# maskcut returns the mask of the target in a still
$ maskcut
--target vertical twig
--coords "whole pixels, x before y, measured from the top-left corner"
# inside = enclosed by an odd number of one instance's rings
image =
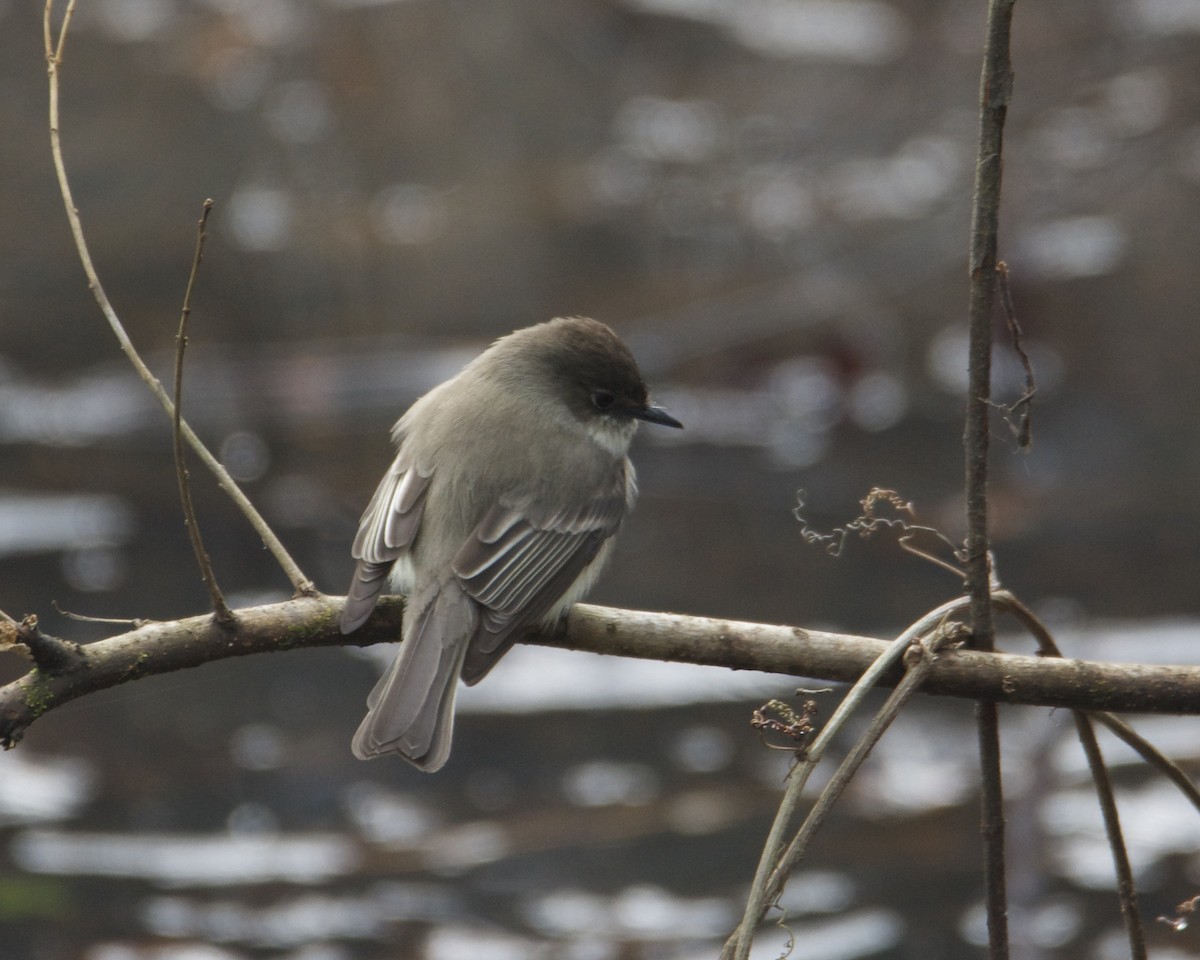
[[[965,429],[967,514],[966,567],[968,593],[971,599],[971,620],[977,644],[990,649],[993,633],[991,609],[987,499],[992,328],[992,313],[996,290],[998,219],[1002,169],[1001,162],[1004,123],[1013,80],[1009,55],[1010,27],[1014,0],[989,0],[986,47],[980,89],[980,124],[971,233],[969,323],[969,380]]]
[[[1001,758],[997,704],[981,700],[976,706],[976,720],[981,772],[981,834],[984,850],[984,873],[989,953],[989,960],[1006,960],[1009,956],[1008,918],[1005,853],[1005,826],[1001,772]]]
[[[201,217],[198,222],[196,245],[184,297],[177,336],[174,373],[173,422],[173,444],[176,472],[185,523],[201,574],[202,579],[209,591],[216,622],[225,627],[233,626],[235,619],[222,594],[200,533],[191,494],[182,433],[182,389],[185,351],[187,343],[187,325],[190,317],[192,293],[202,260],[206,236],[206,224],[214,202],[208,198],[203,205]]]
[[[130,340],[100,281],[89,251],[65,166],[60,136],[59,75],[67,32],[75,6],[75,0],[68,1],[56,41],[52,25],[53,0],[46,0],[44,11],[44,40],[49,82],[49,128],[53,161],[72,236],[91,291],[126,357],[169,416],[173,416],[173,403],[163,387],[146,365]],[[185,421],[180,423],[183,438],[208,470],[216,477],[218,485],[234,502],[253,527],[291,582],[298,596],[314,596],[317,592],[313,584],[303,573],[278,538],[216,457],[206,447]]]
[[[979,137],[970,241],[969,381],[964,434],[966,469],[966,586],[970,598],[971,628],[976,648],[987,651],[994,647],[987,505],[991,354],[991,323],[996,284],[998,217],[1002,170],[1003,129],[1013,81],[1009,50],[1013,0],[989,0],[984,59],[981,73]],[[984,844],[989,950],[991,960],[1005,960],[1009,956],[1004,851],[1004,827],[997,706],[993,703],[980,702],[976,709],[982,781],[981,828]]]

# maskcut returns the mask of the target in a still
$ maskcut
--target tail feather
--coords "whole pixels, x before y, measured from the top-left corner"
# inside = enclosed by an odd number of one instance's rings
[[[433,772],[443,766],[449,756],[458,679],[469,642],[478,621],[474,604],[456,584],[449,584],[422,607],[412,604],[419,613],[406,623],[405,636],[396,658],[368,697],[368,711],[353,740],[353,753],[361,759],[396,753],[424,771]]]

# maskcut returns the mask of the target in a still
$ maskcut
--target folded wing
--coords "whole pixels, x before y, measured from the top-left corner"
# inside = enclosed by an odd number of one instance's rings
[[[462,668],[462,677],[469,685],[479,681],[511,646],[522,628],[546,618],[594,560],[606,542],[617,532],[626,509],[626,474],[622,468],[603,492],[577,509],[544,512],[521,505],[499,504],[490,510],[455,558],[452,568],[467,593],[480,605],[480,618]]]

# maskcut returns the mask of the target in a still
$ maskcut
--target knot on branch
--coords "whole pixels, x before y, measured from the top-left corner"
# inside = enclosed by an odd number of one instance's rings
[[[956,649],[968,643],[971,636],[968,625],[955,621],[948,621],[941,624],[929,634],[913,641],[905,650],[903,660],[906,670],[911,670],[924,661],[936,660],[942,652]]]
[[[19,623],[12,623],[13,640],[25,648],[38,669],[50,676],[62,676],[84,668],[87,663],[87,657],[81,645],[43,633],[39,628],[37,615],[30,614]]]

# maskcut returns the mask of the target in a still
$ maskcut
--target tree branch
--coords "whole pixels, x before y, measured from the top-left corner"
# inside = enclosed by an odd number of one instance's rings
[[[222,630],[208,614],[175,621],[152,623],[81,647],[81,666],[54,677],[39,668],[0,689],[0,745],[14,746],[34,720],[65,702],[139,678],[189,668],[235,656],[325,646],[367,646],[399,637],[403,604],[401,597],[383,597],[373,617],[350,637],[341,635],[337,620],[343,599],[320,596],[237,610],[235,630]],[[791,627],[616,609],[579,604],[559,629],[527,633],[523,642],[581,651],[745,669],[831,681],[854,682],[888,645],[883,640]],[[939,658],[922,688],[924,693],[999,702],[1063,708],[1200,715],[1200,667],[1097,662],[959,650]],[[882,686],[895,686],[903,673],[898,667],[883,678]]]
[[[59,75],[62,65],[62,53],[75,3],[68,2],[57,40],[53,36],[52,25],[53,0],[46,0],[44,17],[44,40],[49,82],[49,128],[53,161],[69,225],[90,290],[128,360],[169,416],[173,416],[174,404],[159,381],[150,370],[132,343],[102,285],[90,255],[78,209],[75,205],[63,154],[59,125]],[[305,576],[279,539],[220,462],[208,449],[185,421],[181,425],[182,436],[196,455],[216,479],[218,486],[231,498],[277,561],[299,596],[317,595],[314,584]]]

